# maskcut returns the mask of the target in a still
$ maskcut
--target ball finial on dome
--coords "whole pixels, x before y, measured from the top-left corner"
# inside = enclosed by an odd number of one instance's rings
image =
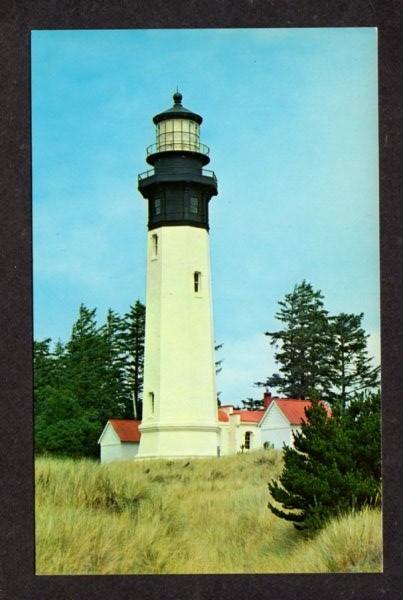
[[[173,98],[175,105],[181,105],[182,99],[182,95],[178,90],[174,93]]]

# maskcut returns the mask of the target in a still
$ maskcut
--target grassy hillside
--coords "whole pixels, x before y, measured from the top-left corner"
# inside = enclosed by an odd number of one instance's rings
[[[116,463],[103,465],[87,460],[37,459],[36,464],[36,568],[37,574],[251,573],[306,572],[353,572],[381,570],[381,517],[379,511],[368,511],[333,521],[314,539],[306,540],[292,525],[274,516],[267,508],[267,482],[281,472],[281,453],[270,450],[234,456],[209,459],[170,461],[163,460]]]

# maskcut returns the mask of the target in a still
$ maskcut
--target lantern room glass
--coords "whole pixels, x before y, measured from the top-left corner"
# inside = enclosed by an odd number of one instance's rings
[[[157,152],[163,151],[176,150],[199,151],[200,147],[200,133],[199,124],[195,121],[187,119],[168,119],[162,121],[157,124]]]

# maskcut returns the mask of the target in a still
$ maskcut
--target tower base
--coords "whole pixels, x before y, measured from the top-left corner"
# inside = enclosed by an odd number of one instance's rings
[[[218,456],[220,454],[219,445],[219,428],[216,424],[172,423],[166,424],[145,424],[140,426],[141,436],[139,451],[136,458],[183,458],[206,457]]]

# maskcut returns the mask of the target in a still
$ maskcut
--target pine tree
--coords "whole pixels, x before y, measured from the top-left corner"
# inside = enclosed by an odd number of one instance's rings
[[[125,320],[110,308],[107,314],[106,323],[100,328],[99,332],[103,337],[105,344],[105,355],[104,359],[105,363],[105,388],[113,399],[114,413],[111,417],[116,416],[120,418],[133,418],[133,409],[130,392],[126,380],[126,376],[127,358],[125,348]]]
[[[51,422],[57,422],[65,416],[65,409],[62,397],[67,387],[67,380],[65,376],[65,366],[64,362],[65,350],[61,342],[58,341],[53,352],[51,349],[51,339],[49,338],[40,342],[34,340],[34,358],[33,362],[34,380],[34,417],[35,449],[37,452],[46,451],[50,451],[48,443],[47,429]]]
[[[52,384],[52,376],[54,372],[54,363],[50,350],[51,338],[40,341],[34,341],[33,348],[33,370],[34,376],[33,380],[34,412],[36,416],[39,413],[44,402],[46,402],[46,391]]]
[[[75,398],[70,388],[70,379],[66,363],[66,352],[62,343],[58,340],[53,351],[50,350],[51,339],[47,339],[42,342],[34,342],[34,394],[35,416],[35,452],[47,452],[75,456],[88,454],[88,436],[79,436],[79,428],[84,431],[94,427],[86,417],[80,404]],[[79,420],[81,424],[75,422]]]
[[[316,399],[312,400],[312,407],[306,410],[306,421],[302,423],[300,432],[294,433],[294,448],[284,446],[284,467],[280,480],[270,482],[269,490],[274,501],[281,504],[281,508],[269,501],[269,508],[276,516],[294,522],[295,528],[313,531],[319,529],[330,517],[350,511],[354,508],[359,509],[366,505],[378,505],[380,501],[380,399],[379,393],[356,397],[343,411],[339,406],[334,409],[333,416],[329,417],[323,405]]]
[[[344,407],[350,397],[358,392],[375,388],[379,383],[379,367],[373,367],[367,349],[367,340],[369,336],[365,332],[362,327],[363,312],[358,315],[342,313],[329,319],[333,341],[332,364],[332,373],[331,377],[332,387],[330,398],[332,404],[340,403]]]
[[[313,390],[317,390],[323,398],[327,397],[330,386],[331,368],[330,363],[332,352],[332,336],[328,321],[328,314],[323,305],[323,297],[320,291],[315,291],[309,282],[304,281],[300,284],[295,286],[293,291],[285,296],[284,300],[279,302],[280,308],[275,317],[284,324],[284,329],[274,332],[265,332],[271,339],[270,343],[276,347],[275,359],[279,364],[280,374],[276,373],[269,377],[266,382],[256,384],[263,386],[274,387],[289,397],[300,398],[308,398]]]
[[[142,400],[143,386],[144,364],[144,352],[145,330],[146,308],[138,299],[131,307],[129,311],[125,316],[124,350],[126,355],[126,365],[125,369],[126,373],[125,377],[132,403],[135,418],[141,420],[142,418]]]
[[[90,310],[81,303],[78,318],[73,325],[71,336],[66,345],[66,364],[70,381],[70,389],[84,409],[94,409],[103,421],[111,416],[111,400],[105,393],[105,373],[107,368],[105,361],[107,354],[107,348],[106,341],[98,330],[96,319],[96,309]]]
[[[141,418],[141,394],[143,381],[145,307],[138,301],[128,314],[123,318],[109,308],[105,323],[99,328],[96,321],[96,309],[91,310],[82,304],[79,309],[79,315],[72,328],[71,336],[65,347],[58,341],[52,353],[50,349],[50,339],[34,343],[35,430],[36,451],[58,453],[73,456],[98,456],[97,440],[108,418],[129,418],[133,416],[133,398],[136,404],[138,418]]]
[[[263,399],[254,399],[250,397],[245,400],[242,400],[243,408],[249,410],[258,410],[262,408],[264,403]]]

